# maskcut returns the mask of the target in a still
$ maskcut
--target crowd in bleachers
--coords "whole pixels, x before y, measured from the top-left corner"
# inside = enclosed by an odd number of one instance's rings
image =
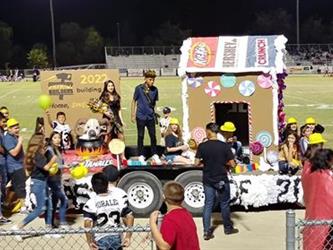
[[[287,50],[289,55],[291,56],[294,62],[298,63],[307,62],[314,65],[319,65],[330,64],[333,60],[333,45],[326,44],[328,45],[299,45],[301,46],[293,45],[287,46]]]

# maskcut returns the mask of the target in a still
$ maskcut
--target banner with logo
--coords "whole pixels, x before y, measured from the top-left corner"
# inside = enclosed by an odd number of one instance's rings
[[[41,82],[42,94],[46,94],[50,96],[53,102],[52,106],[49,110],[52,120],[55,120],[57,112],[64,112],[66,115],[66,123],[73,129],[76,123],[79,118],[101,118],[102,114],[94,114],[89,108],[87,104],[91,98],[99,98],[103,89],[104,82],[111,79],[115,85],[116,90],[120,95],[120,79],[118,70],[108,69],[97,70],[91,69],[93,70],[75,70],[53,71],[41,71]],[[47,118],[45,115],[45,126],[47,134],[51,133],[51,129],[47,122]]]
[[[206,37],[190,38],[184,41],[181,50],[182,53],[179,66],[180,75],[184,75],[187,72],[230,72],[234,73],[243,72],[251,72],[268,71],[273,68],[275,69],[277,73],[281,73],[285,68],[283,61],[284,50],[287,39],[282,35],[278,36],[234,36]]]

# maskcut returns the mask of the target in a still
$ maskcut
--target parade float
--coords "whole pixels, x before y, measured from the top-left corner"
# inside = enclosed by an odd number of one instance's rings
[[[277,204],[302,204],[303,195],[299,176],[279,175],[277,171],[278,158],[277,156],[280,134],[284,126],[283,98],[284,80],[286,76],[284,60],[286,38],[281,35],[277,36],[204,37],[200,38],[189,38],[183,42],[178,73],[181,79],[183,111],[183,129],[185,140],[189,142],[193,151],[206,137],[204,127],[209,122],[215,122],[221,125],[227,121],[232,121],[236,127],[235,135],[242,144],[245,153],[248,157],[246,161],[239,161],[231,178],[231,197],[232,205],[238,205],[246,208],[262,208]],[[201,215],[204,202],[202,179],[202,169],[193,165],[136,165],[134,161],[126,167],[117,156],[109,151],[107,145],[102,145],[99,137],[91,141],[84,136],[84,128],[88,121],[99,124],[103,132],[107,131],[107,126],[101,118],[101,114],[92,112],[91,106],[87,105],[87,101],[99,97],[105,80],[111,79],[119,93],[119,75],[117,70],[78,70],[74,71],[51,71],[42,73],[42,92],[51,96],[53,103],[49,110],[53,118],[58,111],[64,111],[68,117],[66,123],[75,124],[73,131],[79,139],[74,150],[64,152],[65,164],[76,168],[76,174],[70,174],[73,169],[64,174],[64,188],[72,207],[79,209],[89,198],[92,191],[90,182],[92,173],[100,171],[106,166],[113,165],[120,169],[120,180],[118,185],[128,193],[130,206],[137,216],[146,216],[155,209],[159,209],[163,201],[162,194],[162,184],[169,179],[179,181],[185,188],[184,206],[195,215]],[[132,155],[126,154],[128,160]]]

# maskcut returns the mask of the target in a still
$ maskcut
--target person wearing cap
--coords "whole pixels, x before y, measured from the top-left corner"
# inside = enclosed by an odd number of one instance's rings
[[[144,152],[144,138],[145,128],[146,126],[150,137],[152,158],[157,164],[161,163],[158,154],[157,156],[156,135],[156,130],[155,125],[158,124],[157,117],[155,111],[156,102],[158,101],[158,89],[154,85],[156,74],[154,70],[149,70],[144,73],[144,83],[138,85],[135,89],[132,101],[131,108],[131,121],[136,123],[137,127],[137,143],[139,158],[139,160],[143,162],[145,161]]]
[[[195,158],[195,165],[199,166],[203,166],[203,180],[205,199],[203,211],[204,241],[214,238],[213,231],[211,227],[211,215],[216,199],[220,206],[223,220],[224,232],[226,234],[233,234],[239,231],[233,227],[230,216],[230,183],[228,177],[229,167],[235,167],[234,156],[229,145],[217,139],[217,135],[219,132],[219,126],[215,123],[208,123],[206,126],[206,132],[208,140],[198,145],[198,147]]]
[[[317,123],[315,119],[312,117],[307,117],[305,121],[305,125],[306,125],[311,128],[312,133],[322,133],[326,130],[325,129],[322,125]]]
[[[8,131],[4,137],[4,143],[3,145],[6,152],[6,162],[7,170],[9,178],[12,182],[13,189],[16,195],[20,202],[18,204],[21,208],[21,212],[25,212],[25,207],[24,203],[26,194],[25,187],[26,176],[25,171],[23,165],[24,157],[23,142],[23,138],[20,134],[20,129],[18,121],[14,118],[10,118],[7,122],[7,127]]]
[[[164,117],[160,118],[159,122],[161,137],[160,145],[163,146],[165,146],[165,134],[169,125],[171,117],[171,109],[168,107],[164,107],[162,113],[163,111],[163,116]]]
[[[297,119],[293,117],[289,117],[287,121],[287,124],[282,134],[281,142],[284,142],[286,139],[288,134],[292,133],[296,133],[298,136],[298,130]]]
[[[166,132],[165,139],[165,148],[166,146],[165,157],[167,162],[173,164],[191,164],[192,162],[191,160],[183,156],[182,157],[182,153],[187,151],[190,147],[188,145],[184,143],[182,136],[182,132],[177,118],[170,118],[170,123]]]
[[[219,140],[223,142],[227,142],[230,137],[231,139],[233,135],[236,130],[235,124],[230,121],[226,121],[223,125],[220,126],[220,134],[219,132],[217,136],[218,140]]]

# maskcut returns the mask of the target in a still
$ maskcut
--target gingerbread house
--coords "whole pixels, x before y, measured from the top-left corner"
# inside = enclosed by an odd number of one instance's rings
[[[267,154],[271,151],[277,151],[279,140],[279,133],[284,126],[283,95],[285,72],[284,55],[287,39],[282,35],[276,36],[237,36],[203,37],[189,38],[183,42],[181,49],[182,53],[179,66],[178,73],[182,78],[183,126],[185,140],[193,139],[199,143],[205,136],[204,126],[208,122],[215,122],[221,125],[226,121],[232,121],[237,128],[235,135],[249,153],[251,160],[259,163],[260,159],[265,159]],[[263,150],[248,150],[259,145],[263,146]]]

